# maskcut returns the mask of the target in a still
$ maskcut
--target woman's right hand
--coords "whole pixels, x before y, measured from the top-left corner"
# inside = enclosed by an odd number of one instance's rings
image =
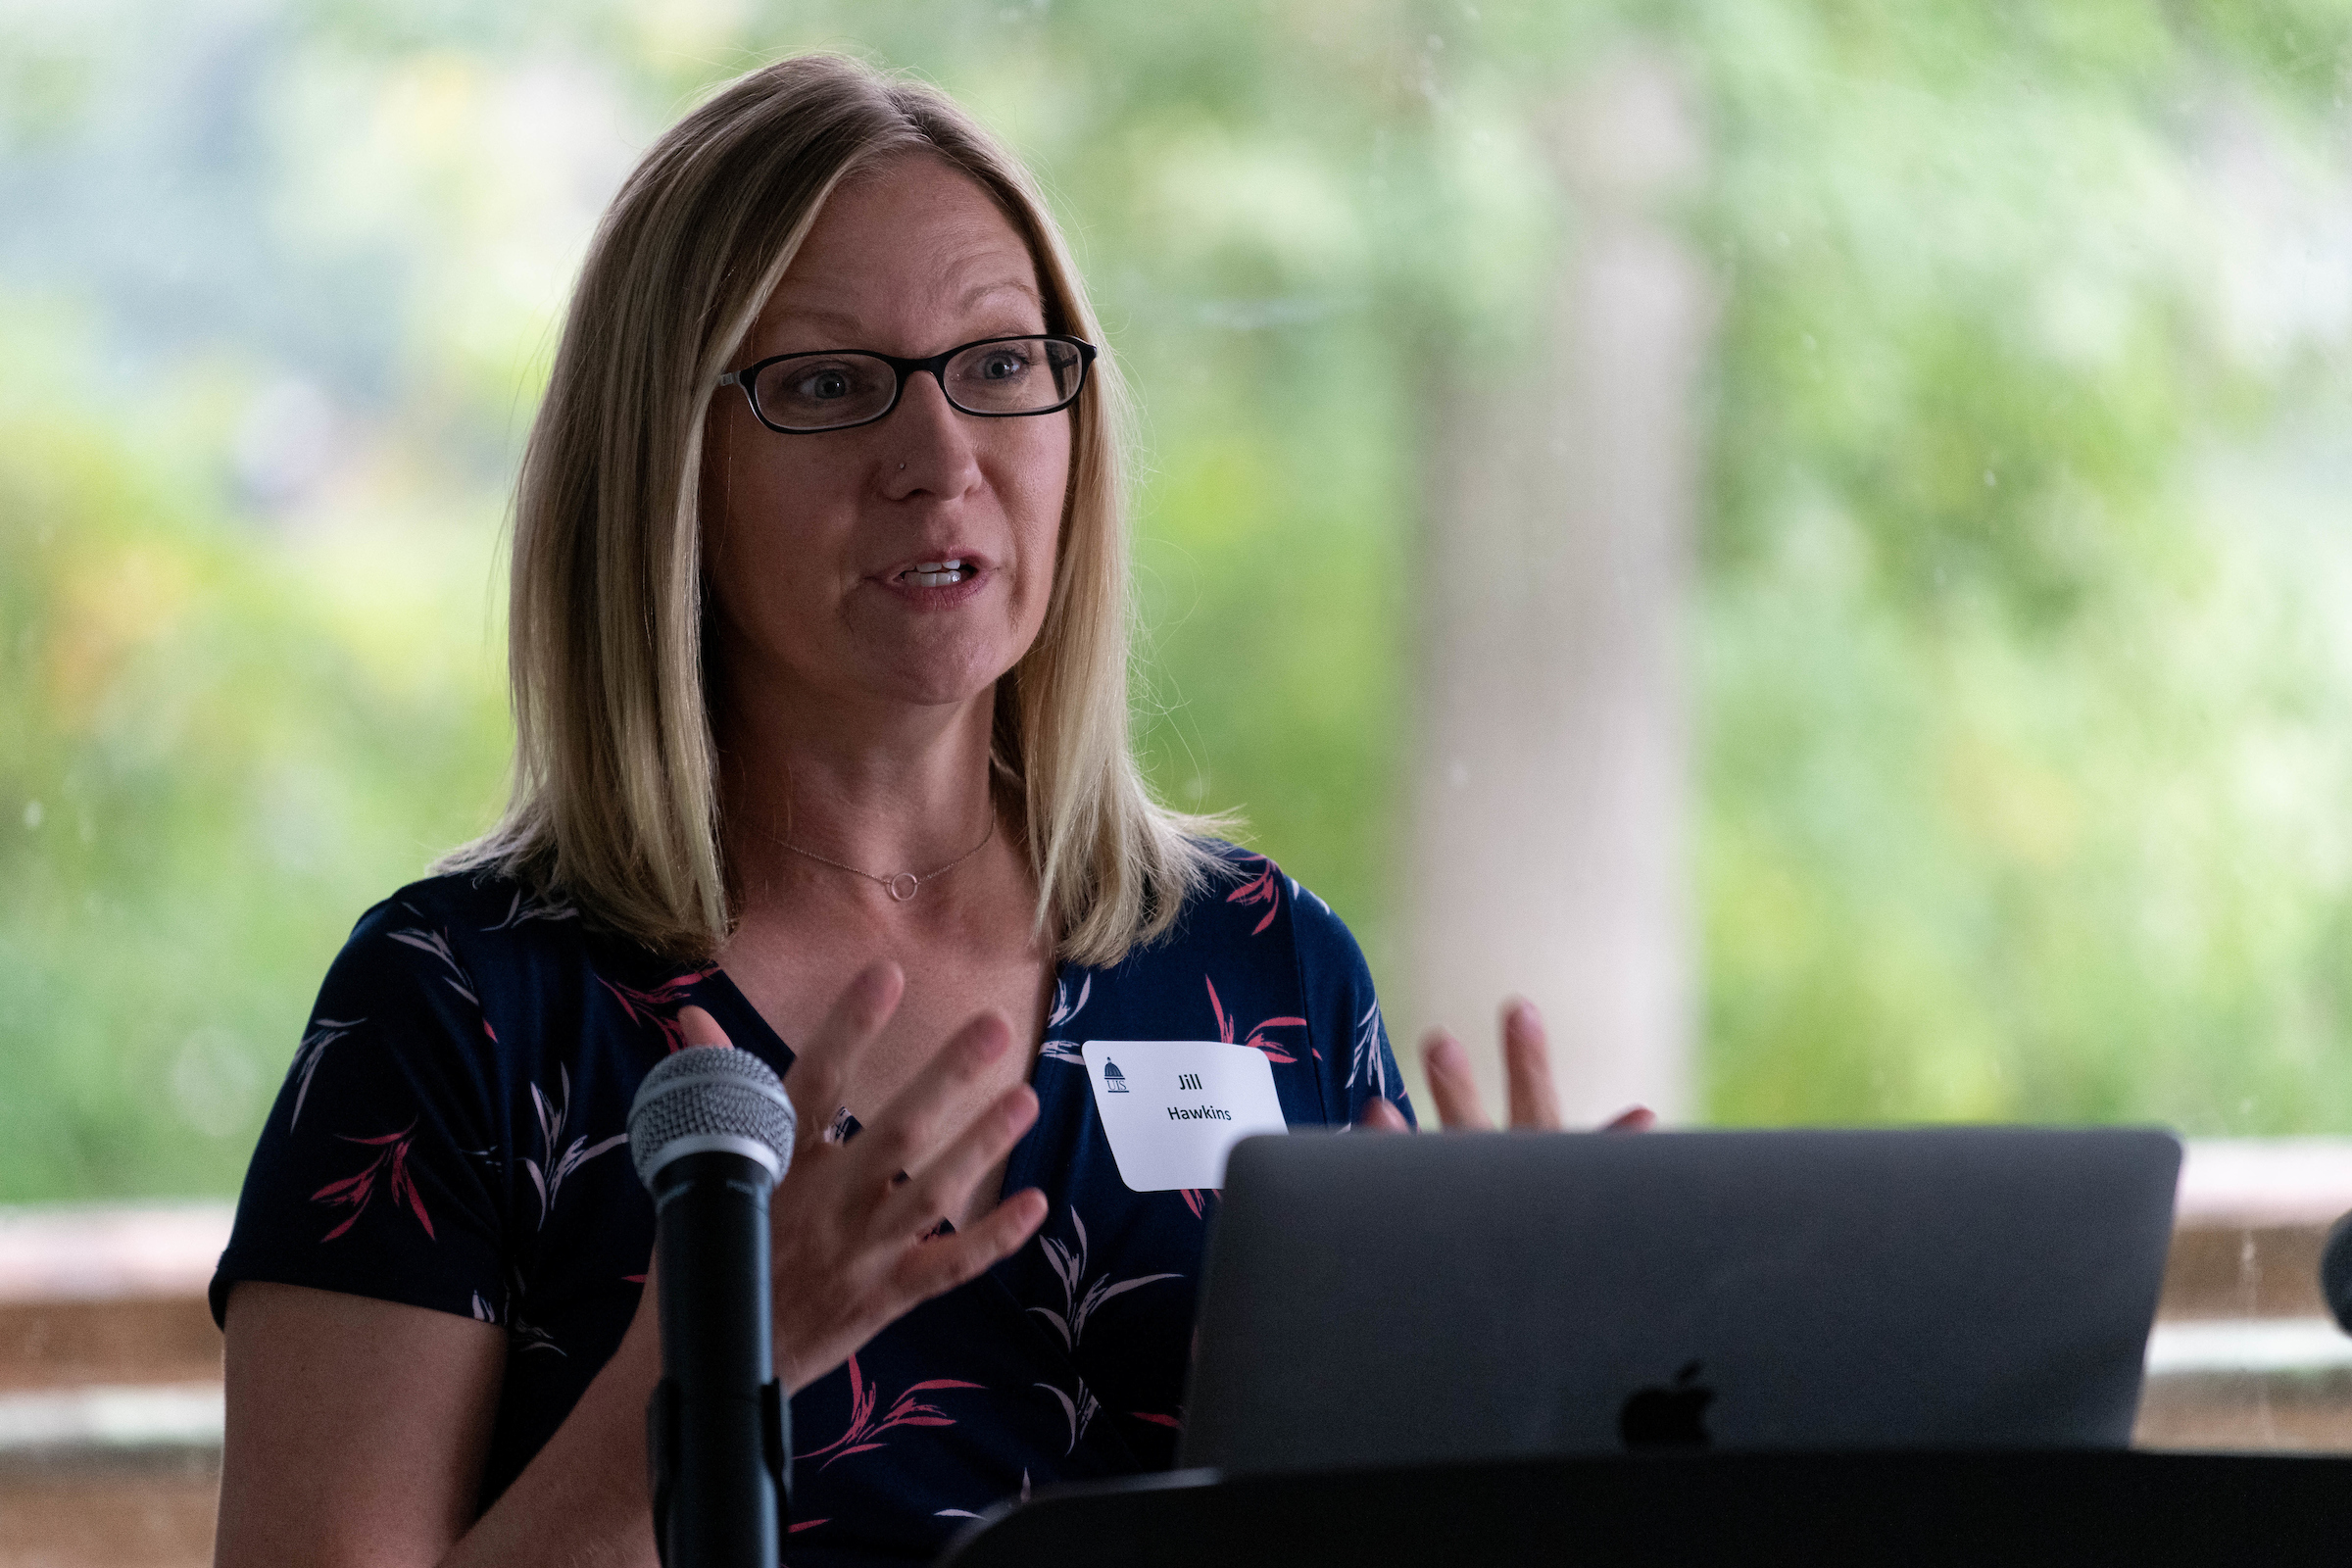
[[[800,1128],[791,1163],[770,1203],[775,1370],[788,1396],[836,1368],[877,1332],[912,1307],[970,1280],[1020,1247],[1047,1216],[1046,1199],[1034,1188],[1011,1195],[967,1228],[934,1235],[941,1220],[962,1210],[976,1184],[1003,1160],[1037,1116],[1036,1095],[1024,1082],[972,1109],[959,1107],[1013,1043],[1008,1024],[995,1011],[980,1013],[956,1032],[908,1085],[845,1143],[829,1137],[851,1063],[894,1013],[905,983],[898,966],[882,961],[855,978],[783,1076]],[[678,1016],[689,1045],[729,1045],[727,1037],[708,1011],[689,1005]]]
[[[1545,1027],[1533,1003],[1514,997],[1503,1004],[1498,1021],[1505,1074],[1508,1126],[1513,1130],[1560,1131],[1564,1127],[1551,1072]],[[1448,1131],[1491,1130],[1494,1125],[1483,1103],[1465,1049],[1451,1034],[1442,1028],[1429,1031],[1422,1040],[1422,1061],[1442,1128]],[[1361,1127],[1376,1131],[1407,1131],[1407,1124],[1392,1103],[1382,1099],[1368,1103]],[[1618,1114],[1600,1130],[1611,1132],[1646,1131],[1656,1120],[1650,1109],[1637,1105]]]

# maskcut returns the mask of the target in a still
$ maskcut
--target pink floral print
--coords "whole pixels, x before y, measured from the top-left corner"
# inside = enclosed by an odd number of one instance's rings
[[[1267,906],[1266,911],[1253,928],[1250,935],[1262,934],[1271,925],[1279,910],[1280,877],[1274,862],[1263,857],[1251,857],[1259,865],[1258,873],[1228,895],[1226,903],[1250,906],[1261,903]]]
[[[1276,1064],[1294,1064],[1298,1058],[1265,1037],[1263,1031],[1274,1028],[1305,1028],[1307,1021],[1303,1017],[1284,1015],[1266,1018],[1251,1028],[1247,1037],[1239,1042],[1258,1050]],[[1236,1039],[1236,1021],[1223,1007],[1212,979],[1203,976],[1219,1031],[1218,1038],[1223,1042],[1234,1043]]]
[[[937,1379],[912,1383],[886,1411],[879,1411],[878,1386],[865,1382],[856,1354],[851,1356],[847,1368],[852,1396],[849,1428],[835,1443],[801,1453],[801,1460],[825,1458],[820,1470],[852,1454],[870,1451],[887,1446],[877,1441],[882,1433],[898,1427],[948,1427],[956,1422],[937,1406],[916,1399],[918,1394],[948,1390],[982,1390],[984,1385],[960,1380]]]
[[[351,1209],[351,1214],[320,1239],[330,1242],[350,1231],[366,1210],[380,1183],[389,1190],[395,1204],[406,1204],[430,1239],[436,1239],[432,1222],[408,1167],[415,1127],[415,1123],[398,1133],[367,1138],[342,1135],[342,1141],[379,1150],[363,1170],[321,1187],[312,1195],[312,1201]]]
[[[674,977],[650,990],[641,990],[599,977],[600,983],[618,1000],[630,1021],[658,1028],[670,1054],[685,1048],[686,1040],[675,1014],[691,996],[694,987],[716,971],[715,966]]]

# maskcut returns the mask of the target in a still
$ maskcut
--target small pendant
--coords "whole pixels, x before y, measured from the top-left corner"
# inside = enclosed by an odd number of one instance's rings
[[[919,879],[914,873],[901,872],[885,881],[884,886],[895,902],[906,902],[914,896],[919,886]]]

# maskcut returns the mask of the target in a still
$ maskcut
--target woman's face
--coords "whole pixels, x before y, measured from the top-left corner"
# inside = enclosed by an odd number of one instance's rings
[[[705,566],[717,617],[712,629],[735,701],[758,703],[763,691],[832,705],[880,701],[925,708],[962,704],[990,688],[1036,640],[1049,599],[1072,448],[1072,413],[982,419],[953,410],[932,375],[913,373],[893,413],[874,424],[815,434],[778,435],[758,422],[739,391],[722,388],[713,401],[704,484]],[[978,184],[935,156],[909,153],[837,187],[763,311],[734,367],[785,353],[857,348],[920,359],[980,338],[1046,331],[1035,265],[1018,232]]]

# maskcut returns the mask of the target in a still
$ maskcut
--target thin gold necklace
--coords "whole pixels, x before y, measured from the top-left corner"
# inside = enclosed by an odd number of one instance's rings
[[[992,808],[987,829],[980,841],[953,860],[929,872],[919,874],[904,871],[890,875],[876,874],[817,854],[774,835],[768,835],[780,846],[801,856],[880,884],[895,902],[907,902],[914,897],[922,885],[947,873],[970,858],[989,843],[995,832],[995,813]]]

